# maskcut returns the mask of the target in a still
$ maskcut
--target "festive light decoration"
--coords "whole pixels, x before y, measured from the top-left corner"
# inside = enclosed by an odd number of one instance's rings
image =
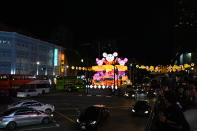
[[[128,81],[128,77],[126,75],[125,70],[126,72],[128,70],[127,66],[124,66],[125,64],[128,60],[127,58],[122,59],[118,58],[117,59],[118,53],[115,52],[112,54],[103,53],[103,57],[105,57],[101,59],[97,58],[96,57],[97,66],[92,66],[92,70],[97,72],[93,75],[93,79],[92,83],[93,85],[97,85],[99,89],[102,88],[113,87],[111,86],[115,87],[114,84],[118,87],[119,86],[120,86],[122,81]],[[115,78],[115,83],[114,80],[114,76]]]
[[[164,73],[171,72],[175,72],[184,71],[184,70],[193,68],[194,69],[193,67],[196,65],[193,63],[191,64],[177,65],[159,66],[161,65],[157,66],[150,66],[140,65],[142,66],[136,65],[136,68],[141,69],[142,69],[152,72]]]

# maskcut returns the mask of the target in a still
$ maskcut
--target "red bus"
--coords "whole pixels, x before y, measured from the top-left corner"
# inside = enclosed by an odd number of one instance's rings
[[[11,74],[0,74],[0,90],[5,90],[5,89],[9,90],[13,90],[11,91],[18,89],[28,88],[32,88],[36,89],[42,93],[43,95],[43,93],[47,93],[49,92],[50,84],[51,84],[50,80],[47,76],[41,75],[36,76],[32,75],[19,75],[13,74],[15,75]]]

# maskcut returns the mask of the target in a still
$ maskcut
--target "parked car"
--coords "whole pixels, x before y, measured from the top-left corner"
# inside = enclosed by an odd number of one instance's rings
[[[42,95],[35,89],[20,89],[22,90],[17,91],[17,97],[29,97]]]
[[[151,107],[149,103],[147,101],[143,100],[140,100],[136,102],[133,106],[131,110],[133,115],[142,116],[148,116],[149,115],[151,111]]]
[[[99,125],[104,122],[104,121],[109,115],[109,110],[103,105],[95,105],[88,107],[83,111],[80,114],[78,120],[77,118],[77,123],[80,129],[84,130],[88,129],[92,130],[96,130]]]
[[[10,109],[0,114],[0,128],[6,128],[10,130],[12,130],[16,128],[16,127],[28,125],[38,124],[43,123],[43,124],[47,124],[52,120],[52,116],[48,114],[36,110],[31,108],[12,108],[14,109]]]
[[[49,104],[45,104],[34,100],[21,100],[23,101],[19,101],[10,105],[8,105],[8,109],[19,107],[27,107],[35,109],[41,111],[45,112],[49,114],[55,111],[55,109],[54,105]]]

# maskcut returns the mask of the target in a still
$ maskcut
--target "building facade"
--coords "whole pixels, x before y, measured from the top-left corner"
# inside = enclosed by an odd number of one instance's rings
[[[59,75],[61,71],[60,69],[61,63],[61,56],[64,52],[62,51],[64,51],[63,47],[58,46],[54,44],[36,39],[27,36],[14,32],[12,32],[0,31],[0,74],[18,74],[39,75]]]

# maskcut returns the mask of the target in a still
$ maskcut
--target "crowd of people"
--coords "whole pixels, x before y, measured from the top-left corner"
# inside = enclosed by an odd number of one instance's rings
[[[196,80],[194,79],[188,79],[182,83],[178,83],[175,78],[174,80],[172,77],[166,76],[161,80],[160,85],[160,89],[158,92],[158,98],[155,104],[154,109],[152,115],[154,115],[153,119],[152,120],[152,125],[150,129],[150,130],[155,131],[165,131],[169,130],[178,131],[190,131],[190,126],[184,115],[184,111],[188,110],[193,107],[197,106],[197,89]]]

